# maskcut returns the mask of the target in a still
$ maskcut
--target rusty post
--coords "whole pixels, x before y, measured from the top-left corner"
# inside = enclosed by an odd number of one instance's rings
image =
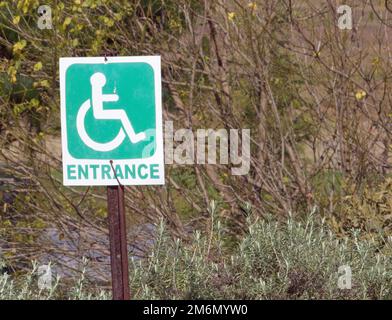
[[[108,186],[107,189],[108,214],[109,226],[110,251],[111,257],[112,289],[113,300],[129,300],[130,297],[128,266],[128,252],[127,248],[126,225],[124,199],[124,186],[120,185],[121,186]]]

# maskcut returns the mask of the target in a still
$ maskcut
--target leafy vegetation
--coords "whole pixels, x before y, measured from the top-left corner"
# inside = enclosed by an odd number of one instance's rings
[[[376,239],[361,240],[361,233],[353,228],[350,237],[337,238],[324,221],[317,218],[315,212],[300,221],[288,217],[286,221],[279,223],[271,219],[256,219],[251,213],[247,219],[246,236],[233,248],[226,245],[225,233],[219,220],[215,220],[213,227],[207,235],[197,230],[187,242],[172,238],[162,222],[159,226],[154,246],[148,258],[141,260],[132,260],[130,266],[131,291],[134,299],[392,299],[392,238],[386,238],[380,243],[381,235]],[[99,288],[82,275],[81,279],[75,283],[64,285],[61,279],[55,282],[52,290],[39,290],[37,286],[36,268],[29,274],[16,280],[6,275],[0,276],[0,299],[110,299],[110,291]],[[352,274],[352,289],[341,289],[338,285],[339,277],[344,276],[340,271],[340,266],[350,266]],[[213,206],[210,215],[217,215]]]

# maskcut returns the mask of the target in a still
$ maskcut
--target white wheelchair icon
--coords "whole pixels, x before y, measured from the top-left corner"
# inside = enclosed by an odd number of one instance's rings
[[[102,152],[107,152],[115,149],[121,145],[124,139],[128,136],[132,144],[134,144],[146,139],[146,134],[142,132],[136,134],[130,121],[125,111],[121,109],[111,110],[103,110],[103,102],[114,102],[118,101],[119,97],[117,94],[103,94],[102,89],[106,82],[106,78],[104,74],[99,72],[96,72],[91,76],[90,81],[92,89],[92,98],[85,101],[81,106],[78,112],[76,122],[79,135],[83,142],[89,147],[94,150]],[[93,115],[95,119],[111,120],[121,120],[122,125],[116,137],[111,142],[101,143],[97,142],[90,138],[85,128],[85,117],[91,106],[93,109]]]

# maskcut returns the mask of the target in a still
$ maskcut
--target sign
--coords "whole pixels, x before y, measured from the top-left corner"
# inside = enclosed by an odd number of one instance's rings
[[[142,56],[140,57],[118,57],[60,58],[60,85],[63,173],[64,185],[72,186],[83,185],[119,185],[118,181],[123,185],[153,185],[164,184],[164,170],[161,91],[161,69],[159,56]]]

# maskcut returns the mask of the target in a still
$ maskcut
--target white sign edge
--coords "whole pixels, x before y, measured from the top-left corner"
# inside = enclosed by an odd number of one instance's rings
[[[164,159],[163,136],[162,113],[162,94],[161,71],[161,56],[134,56],[112,57],[103,57],[63,57],[59,58],[60,82],[60,102],[62,155],[63,183],[64,186],[110,186],[119,185],[117,179],[112,179],[104,182],[100,179],[91,182],[90,180],[73,180],[67,179],[65,172],[67,163],[69,159],[75,159],[68,153],[67,146],[66,114],[65,87],[65,77],[68,67],[76,63],[92,64],[99,63],[107,63],[126,62],[135,63],[140,62],[147,63],[153,68],[154,72],[155,99],[156,109],[156,142],[157,148],[153,157],[144,159],[125,159],[113,161],[115,165],[121,163],[130,162],[134,164],[149,162],[153,162],[158,163],[159,167],[160,175],[159,179],[153,181],[131,180],[119,179],[122,185],[165,185],[165,170]],[[94,163],[107,164],[108,160],[95,159],[93,160],[77,159],[86,164],[90,162]]]

